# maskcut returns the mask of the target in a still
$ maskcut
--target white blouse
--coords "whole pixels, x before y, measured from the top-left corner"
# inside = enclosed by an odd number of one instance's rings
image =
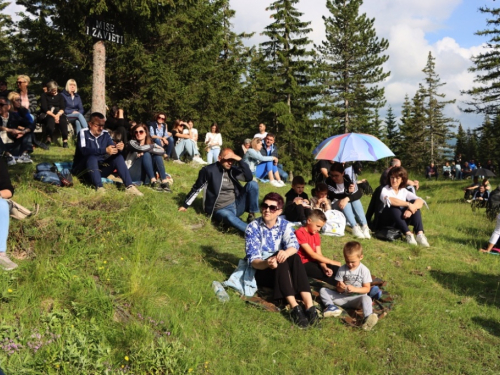
[[[206,132],[205,144],[206,142],[207,146],[213,148],[211,149],[215,149],[220,148],[220,147],[222,144],[222,140],[221,133],[216,133],[214,134],[210,132],[208,132],[207,134]]]
[[[385,206],[390,207],[391,205],[389,198],[396,198],[405,201],[410,201],[418,199],[422,199],[410,191],[405,188],[400,188],[397,194],[391,186],[386,185],[382,190],[380,197],[381,201],[383,202]]]

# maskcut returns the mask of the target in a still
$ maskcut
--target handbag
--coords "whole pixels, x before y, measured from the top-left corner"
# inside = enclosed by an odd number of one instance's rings
[[[401,239],[403,235],[401,231],[395,228],[390,227],[392,228],[382,228],[375,231],[374,236],[379,239],[385,241],[392,242],[396,240]]]

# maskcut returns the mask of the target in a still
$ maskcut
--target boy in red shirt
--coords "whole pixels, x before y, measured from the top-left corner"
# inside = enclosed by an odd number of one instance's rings
[[[306,225],[298,229],[295,233],[300,246],[298,253],[304,265],[308,277],[318,279],[334,286],[336,285],[335,276],[337,271],[341,265],[341,263],[323,256],[321,249],[321,241],[319,232],[326,222],[326,215],[319,209],[312,210],[307,219]]]

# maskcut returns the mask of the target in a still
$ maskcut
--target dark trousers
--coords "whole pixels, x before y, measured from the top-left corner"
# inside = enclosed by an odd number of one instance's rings
[[[268,268],[264,270],[257,270],[255,276],[258,287],[265,287],[272,288],[274,291],[273,299],[277,300],[282,299],[286,297],[299,295],[302,292],[311,292],[310,287],[305,269],[300,258],[296,253],[292,256],[288,257],[284,263],[279,263],[277,269],[272,269]]]
[[[97,188],[103,186],[101,179],[103,177],[107,177],[116,169],[119,177],[122,178],[123,182],[126,187],[132,185],[132,181],[123,157],[121,154],[116,154],[102,161],[99,156],[88,156],[86,163],[86,169],[82,171],[74,171],[73,174],[79,175],[80,173],[85,172],[84,178]]]
[[[379,227],[395,227],[405,233],[409,231],[409,226],[413,226],[414,233],[423,232],[423,226],[421,214],[419,209],[415,214],[411,215],[408,219],[403,218],[403,214],[406,209],[405,207],[400,207],[392,206],[390,207],[385,207],[382,213],[382,219],[381,217],[382,225]]]
[[[0,138],[0,154],[3,154],[5,152],[9,152],[15,156],[19,156],[25,152],[31,153],[33,151],[32,142],[32,132],[24,135],[20,138],[16,138],[13,143],[4,144]]]
[[[162,146],[161,141],[160,139],[155,138],[154,141],[155,143],[164,148],[166,155],[170,158],[172,158],[175,144],[174,145],[174,140],[172,136],[168,137],[167,136],[168,145]]]
[[[297,222],[302,222],[306,221],[308,215],[310,214],[311,210],[310,208],[305,208],[304,206],[295,204],[296,203],[292,203],[285,207],[285,211],[284,212],[285,216],[288,221]]]
[[[304,264],[305,269],[308,277],[320,280],[325,282],[333,286],[336,286],[337,282],[335,279],[336,274],[339,268],[338,266],[330,265],[326,266],[334,272],[330,277],[326,276],[321,268],[319,263],[311,261]]]
[[[55,128],[56,124],[59,128],[63,141],[67,141],[68,137],[68,123],[67,119],[65,115],[60,116],[59,123],[57,124],[55,123],[55,119],[51,116],[47,115],[45,119],[46,130],[46,134],[47,136],[52,138]]]

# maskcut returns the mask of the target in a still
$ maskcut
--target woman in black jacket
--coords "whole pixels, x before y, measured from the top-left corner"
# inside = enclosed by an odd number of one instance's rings
[[[58,91],[58,86],[56,81],[49,81],[47,84],[47,92],[41,95],[41,116],[45,117],[46,133],[47,135],[46,144],[51,144],[52,138],[56,125],[58,126],[62,136],[63,142],[63,148],[68,148],[68,122],[65,113],[66,102],[63,96]]]
[[[335,203],[334,208],[340,209],[346,217],[347,223],[351,226],[354,237],[370,239],[371,237],[363,207],[360,200],[362,194],[361,190],[357,187],[356,182],[351,181],[351,177],[344,174],[344,166],[340,163],[335,163],[330,167],[329,176],[326,181],[329,191],[328,198]]]

